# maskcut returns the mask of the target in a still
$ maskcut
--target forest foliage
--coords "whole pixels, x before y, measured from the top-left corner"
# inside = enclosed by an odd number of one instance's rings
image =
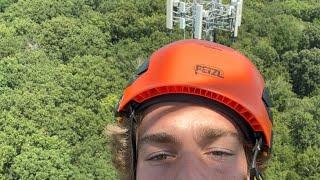
[[[171,32],[165,28],[165,0],[119,0],[115,1],[97,0],[0,0],[0,179],[117,179],[117,174],[111,163],[111,155],[103,131],[106,124],[114,122],[113,113],[114,106],[127,82],[132,76],[137,66],[155,50],[166,44],[183,38],[182,32],[178,30]],[[249,57],[257,66],[264,76],[273,101],[274,129],[272,157],[265,175],[267,179],[320,179],[320,31],[320,4],[318,0],[245,0],[242,23],[239,36],[235,43],[228,42],[228,34],[219,32],[218,42],[231,46]]]

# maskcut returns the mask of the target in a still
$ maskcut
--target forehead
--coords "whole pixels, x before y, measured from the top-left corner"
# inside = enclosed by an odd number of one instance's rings
[[[168,102],[156,104],[150,107],[145,111],[144,116],[140,125],[138,129],[139,136],[150,133],[165,132],[169,132],[174,133],[178,135],[182,133],[187,132],[200,131],[205,128],[220,129],[225,131],[237,133],[237,130],[231,121],[228,117],[213,109],[205,106],[191,103],[181,102]]]

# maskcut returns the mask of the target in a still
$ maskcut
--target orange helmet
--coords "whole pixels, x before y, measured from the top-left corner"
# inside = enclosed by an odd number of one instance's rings
[[[129,113],[129,108],[130,104],[142,104],[152,98],[168,94],[182,94],[200,96],[222,104],[230,108],[239,114],[245,122],[242,122],[249,125],[253,132],[262,134],[264,142],[263,150],[269,150],[271,147],[272,125],[270,110],[270,102],[263,78],[259,72],[249,59],[238,52],[228,47],[211,42],[200,40],[181,40],[165,46],[152,54],[151,58],[142,65],[137,72],[137,76],[133,82],[127,86],[118,105],[117,113]]]

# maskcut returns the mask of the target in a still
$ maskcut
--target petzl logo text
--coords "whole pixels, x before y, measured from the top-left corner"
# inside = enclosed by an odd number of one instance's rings
[[[224,78],[223,72],[217,68],[204,65],[196,65],[195,68],[195,74],[202,74],[216,77],[223,78]]]

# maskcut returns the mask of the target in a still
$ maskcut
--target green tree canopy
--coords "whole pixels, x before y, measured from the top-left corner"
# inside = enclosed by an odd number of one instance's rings
[[[150,57],[151,53],[164,45],[179,39],[183,39],[183,33],[179,30],[168,31],[165,27],[165,0],[126,0],[112,1],[90,0],[0,0],[0,179],[117,179],[117,174],[111,163],[111,155],[103,132],[106,125],[113,122],[114,106],[120,97],[123,89],[132,77],[138,65]],[[273,141],[272,158],[265,173],[266,179],[320,179],[319,153],[320,135],[320,25],[320,5],[318,0],[245,0],[244,5],[242,23],[237,41],[233,44],[228,38],[228,33],[218,32],[218,43],[230,45],[250,58],[264,75],[273,103]]]

